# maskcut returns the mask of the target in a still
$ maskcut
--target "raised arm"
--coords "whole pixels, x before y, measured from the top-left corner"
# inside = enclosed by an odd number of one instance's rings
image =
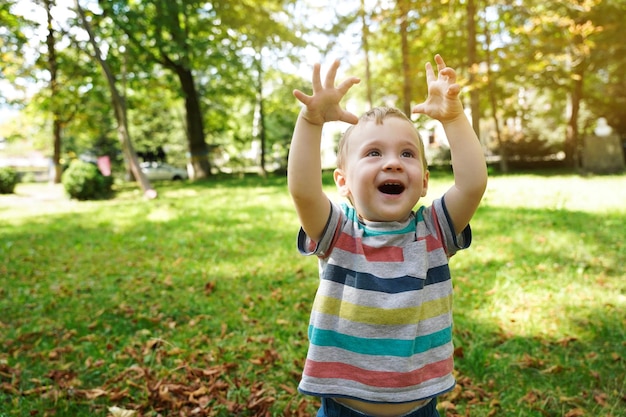
[[[341,109],[339,103],[350,88],[360,80],[352,76],[335,87],[335,77],[339,65],[339,61],[334,61],[328,71],[323,84],[321,80],[319,63],[314,66],[312,82],[313,95],[309,96],[298,90],[293,91],[294,95],[304,106],[298,117],[292,139],[289,155],[287,172],[288,178],[288,187],[303,229],[312,240],[319,240],[328,219],[330,211],[330,202],[322,190],[320,149],[323,123],[338,120],[356,124],[358,118],[353,114]]]
[[[436,75],[431,64],[426,63],[426,71],[428,87],[428,96],[425,102],[417,105],[413,108],[413,112],[425,114],[440,121],[443,126],[450,145],[454,178],[454,184],[445,194],[445,203],[457,233],[461,232],[467,225],[475,212],[481,200],[487,185],[487,171],[483,152],[477,137],[463,110],[463,106],[459,97],[460,87],[456,82],[456,73],[452,68],[446,67],[444,60],[437,54],[435,60],[438,71]]]

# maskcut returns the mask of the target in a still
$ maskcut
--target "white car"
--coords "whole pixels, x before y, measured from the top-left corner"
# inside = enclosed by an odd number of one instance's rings
[[[186,170],[181,168],[175,167],[166,163],[154,162],[144,162],[140,164],[141,170],[146,176],[149,180],[179,180],[188,179],[188,174]]]

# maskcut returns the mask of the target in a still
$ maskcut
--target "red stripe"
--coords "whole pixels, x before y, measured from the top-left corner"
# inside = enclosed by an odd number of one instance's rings
[[[414,371],[405,373],[399,372],[372,371],[337,362],[318,362],[307,359],[304,370],[305,375],[316,378],[333,379],[341,379],[358,382],[365,385],[384,388],[403,388],[421,384],[426,381],[437,378],[443,377],[451,373],[453,369],[453,358],[451,357],[442,361],[433,363]]]
[[[432,252],[436,250],[442,249],[442,245],[443,246],[441,241],[431,234],[430,234],[425,237],[427,249],[427,252]]]
[[[359,238],[355,238],[346,233],[341,233],[336,243],[336,247],[342,250],[355,254],[365,256],[366,259],[371,262],[404,262],[403,250],[399,247],[393,247],[374,248],[370,246],[362,244],[362,240]]]
[[[433,206],[431,211],[432,215],[433,223],[434,223],[437,235],[436,238],[436,248],[443,248],[448,257],[448,253],[447,248],[443,247],[443,234],[436,210],[434,206]],[[442,203],[443,205],[443,201],[442,199]]]

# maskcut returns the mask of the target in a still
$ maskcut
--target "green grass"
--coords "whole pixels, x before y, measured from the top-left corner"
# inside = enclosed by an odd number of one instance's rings
[[[317,261],[299,255],[294,247],[298,223],[282,178],[219,179],[199,184],[158,184],[159,199],[144,201],[136,190],[124,186],[113,201],[79,202],[67,200],[58,186],[19,184],[15,196],[0,196],[0,416],[107,416],[111,406],[138,410],[137,416],[177,415],[246,416],[313,416],[317,401],[294,392],[306,352],[306,329],[317,280]],[[473,246],[450,260],[455,286],[455,335],[458,388],[440,400],[442,416],[626,416],[626,206],[626,176],[588,177],[528,174],[492,177],[483,204],[472,222]],[[452,183],[450,175],[434,172],[428,196],[438,196]]]

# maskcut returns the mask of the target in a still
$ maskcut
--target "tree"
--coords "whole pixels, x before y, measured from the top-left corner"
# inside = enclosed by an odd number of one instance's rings
[[[486,45],[486,61],[487,75],[486,73],[487,88],[489,95],[491,114],[493,120],[496,140],[497,145],[500,151],[500,170],[505,173],[508,172],[508,154],[505,146],[504,145],[500,129],[500,123],[498,111],[498,102],[495,83],[494,82],[492,72],[492,66],[491,37],[489,27],[490,26],[486,25],[485,33]]]
[[[477,80],[477,75],[479,64],[479,60],[477,54],[477,31],[476,27],[477,5],[477,0],[467,0],[467,45],[468,67],[470,90],[470,103],[472,118],[472,126],[478,138],[480,138],[480,120],[481,116],[479,90],[475,84]]]
[[[589,69],[585,78],[586,101],[596,117],[605,117],[608,122],[621,137],[626,141],[626,45],[623,41],[623,24],[626,19],[626,2],[618,0],[605,0],[590,11],[590,17],[600,30],[592,38],[595,47],[589,58]]]
[[[369,60],[370,50],[369,45],[370,37],[369,23],[367,19],[367,14],[365,6],[365,0],[361,0],[359,15],[361,20],[362,34],[362,40],[365,74],[364,80],[366,91],[366,101],[369,108],[373,106],[371,78],[370,59]]]
[[[282,20],[289,21],[290,17],[287,11],[282,10],[284,1],[266,1],[264,5],[258,3],[251,5],[242,2],[243,13],[235,14],[239,17],[230,20],[231,24],[241,28],[242,42],[244,49],[249,49],[252,54],[248,57],[242,57],[244,63],[250,62],[252,75],[256,75],[254,80],[256,104],[253,131],[260,143],[260,171],[263,176],[267,175],[266,167],[267,141],[266,118],[266,86],[265,75],[269,66],[265,62],[280,62],[280,60],[291,56],[290,52],[284,53],[284,45],[301,46],[305,45],[289,28],[282,24],[278,24],[272,16],[282,17]],[[249,16],[263,16],[260,20],[256,20],[251,26]],[[239,19],[244,16],[244,21]]]
[[[48,70],[50,75],[49,86],[50,97],[53,102],[60,92],[60,87],[58,83],[58,65],[56,47],[55,31],[53,27],[53,19],[51,10],[54,3],[52,0],[43,0],[43,4],[47,15],[47,28],[48,32],[46,37]],[[62,174],[61,159],[61,151],[62,139],[61,135],[62,123],[60,111],[57,107],[53,105],[51,113],[52,117],[52,126],[53,152],[52,163],[54,167],[54,173],[50,180],[54,183],[60,183]]]
[[[110,89],[112,105],[118,125],[118,136],[126,159],[134,176],[139,182],[146,197],[151,199],[156,198],[157,194],[155,190],[151,186],[150,182],[139,167],[138,159],[133,147],[128,130],[128,126],[126,110],[126,106],[123,98],[120,94],[117,88],[115,78],[97,43],[95,35],[88,20],[84,11],[81,7],[78,0],[75,0],[75,6],[83,26],[89,36],[89,40],[93,49],[93,56],[100,65],[106,77]]]
[[[283,26],[272,18],[277,5],[283,4],[283,0],[267,0],[263,2],[234,1],[224,2],[212,2],[189,0],[154,0],[139,2],[117,0],[99,2],[106,16],[110,17],[124,32],[133,48],[135,56],[153,65],[159,65],[175,74],[179,83],[181,96],[184,100],[190,171],[194,179],[204,178],[210,175],[209,148],[206,141],[205,122],[205,113],[202,109],[202,98],[208,99],[208,108],[219,107],[220,96],[239,93],[250,88],[239,80],[241,74],[250,74],[254,67],[245,67],[242,51],[263,44],[262,39],[273,39],[283,33],[278,29]],[[217,85],[220,90],[218,94],[209,96],[203,93],[212,94],[208,89]]]
[[[567,92],[569,100],[569,109],[566,122],[567,126],[564,143],[565,163],[572,168],[578,165],[580,111],[586,96],[585,85],[591,66],[591,58],[598,48],[595,39],[604,29],[593,21],[593,10],[602,5],[603,0],[569,0],[558,2],[537,2],[532,9],[530,24],[526,23],[520,31],[528,40],[530,46],[526,58],[527,71],[542,76],[531,78],[536,88],[544,87],[553,92],[560,90]]]
[[[411,63],[411,59],[409,51],[409,21],[410,0],[398,0],[397,2],[399,18],[398,16],[401,50],[402,78],[403,82],[402,95],[402,109],[406,115],[410,115],[412,106],[411,102],[413,98],[413,76]]]
[[[25,60],[23,52],[23,48],[27,43],[28,39],[24,32],[24,28],[33,23],[20,16],[12,13],[11,9],[16,4],[16,0],[6,0],[0,3],[0,26],[6,30],[0,30],[0,62],[2,62],[2,69],[0,72],[0,80],[12,82],[23,73],[25,66]],[[0,104],[7,104],[8,98],[0,95]]]

